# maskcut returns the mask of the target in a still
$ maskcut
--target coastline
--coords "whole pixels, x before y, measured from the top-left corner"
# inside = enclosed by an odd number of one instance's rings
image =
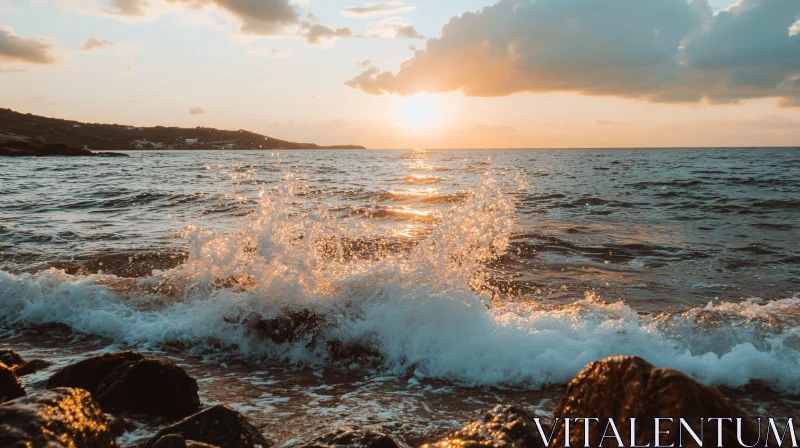
[[[43,142],[56,142],[75,148],[81,148],[99,151],[120,151],[153,149],[176,150],[190,150],[203,146],[224,150],[271,150],[291,148],[312,150],[317,149],[367,149],[358,145],[324,145],[287,141],[244,130],[223,130],[202,127],[188,128],[157,126],[148,127],[111,124],[85,123],[72,120],[59,119],[21,113],[6,109],[0,108],[0,132],[11,134],[30,140],[39,140]]]
[[[507,389],[463,387],[433,380],[375,375],[364,376],[345,368],[330,367],[323,370],[210,359],[206,357],[182,355],[179,348],[143,353],[146,358],[175,363],[196,379],[202,410],[221,404],[239,412],[277,447],[320,446],[313,441],[344,426],[359,431],[372,430],[393,438],[397,447],[431,444],[441,447],[470,441],[487,443],[492,440],[514,443],[538,438],[533,418],[539,418],[547,431],[558,418],[594,416],[617,419],[620,431],[625,431],[623,415],[638,417],[640,428],[647,427],[655,416],[685,418],[697,430],[697,417],[713,417],[702,414],[702,406],[709,406],[707,397],[703,405],[694,404],[688,407],[678,403],[693,402],[699,394],[711,394],[731,416],[745,419],[768,415],[777,418],[782,426],[800,403],[800,397],[788,397],[754,385],[744,390],[716,389],[701,385],[679,374],[667,373],[659,390],[673,390],[669,395],[642,396],[651,392],[634,386],[611,386],[609,372],[627,372],[614,358],[590,365],[568,385],[553,385],[536,391]],[[123,346],[108,345],[89,337],[76,337],[66,329],[41,327],[6,337],[4,347],[20,353],[25,360],[41,359],[54,364],[20,378],[30,396],[44,391],[47,380],[60,369],[90,357],[131,349]],[[102,411],[127,423],[117,437],[121,446],[140,446],[162,428],[180,419],[128,411],[112,406]],[[659,370],[640,363],[634,370],[639,375],[664,375]],[[583,440],[582,423],[574,425],[570,438],[576,447]],[[492,422],[480,416],[491,410],[495,424],[483,428],[481,421]],[[592,373],[593,366],[610,366],[611,370],[598,376]],[[654,435],[648,427],[642,431],[638,443]],[[632,408],[615,408],[611,403],[626,401]],[[602,426],[592,428],[593,438],[602,434]],[[59,342],[73,337],[73,344],[65,348]],[[347,444],[354,447],[371,447],[369,443]],[[705,433],[712,438],[717,431],[708,429]],[[573,410],[568,403],[584,403]],[[662,411],[653,415],[648,408]]]

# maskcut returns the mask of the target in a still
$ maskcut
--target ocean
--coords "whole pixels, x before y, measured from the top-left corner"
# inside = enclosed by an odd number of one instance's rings
[[[796,148],[702,149],[259,151],[131,151],[131,159],[21,158],[0,160],[0,341],[27,357],[47,357],[60,366],[89,354],[130,348],[177,361],[199,379],[204,403],[231,403],[288,447],[299,426],[309,430],[345,423],[372,423],[401,429],[412,440],[422,440],[434,430],[457,427],[495,404],[517,402],[545,415],[553,409],[566,383],[589,362],[615,355],[639,355],[657,366],[677,369],[726,391],[727,396],[755,415],[791,415],[800,405],[800,151]],[[293,321],[291,331],[276,338],[264,331],[264,322]],[[152,429],[143,423],[123,441],[134,441]],[[46,378],[52,371],[30,376],[30,383]]]

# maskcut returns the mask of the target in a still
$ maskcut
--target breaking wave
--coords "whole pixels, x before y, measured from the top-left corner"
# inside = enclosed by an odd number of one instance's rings
[[[0,316],[5,325],[65,324],[78,332],[100,336],[145,350],[175,343],[193,352],[316,366],[338,363],[349,368],[374,368],[396,374],[449,380],[457,384],[528,388],[569,381],[587,362],[615,355],[639,355],[658,366],[680,369],[705,383],[740,387],[756,379],[784,392],[800,393],[800,296],[772,301],[753,299],[737,304],[722,304],[675,314],[641,315],[622,302],[608,303],[591,293],[569,305],[554,307],[528,302],[503,302],[486,279],[486,265],[506,254],[516,216],[515,196],[507,191],[517,180],[496,174],[484,174],[478,186],[445,211],[434,211],[427,237],[403,250],[391,250],[368,224],[333,218],[325,204],[303,193],[305,183],[289,174],[276,188],[261,195],[255,212],[243,218],[240,228],[223,232],[191,226],[187,228],[188,260],[174,269],[153,272],[152,277],[128,279],[104,274],[77,276],[53,269],[33,274],[14,275],[0,270]]]

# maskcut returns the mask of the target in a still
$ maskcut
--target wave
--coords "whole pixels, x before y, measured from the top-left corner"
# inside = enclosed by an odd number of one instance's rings
[[[484,292],[490,287],[484,267],[506,254],[515,217],[516,200],[501,189],[502,179],[487,174],[465,200],[451,205],[433,227],[428,237],[406,251],[382,253],[368,259],[348,256],[348,241],[369,238],[371,229],[350,226],[330,215],[326,206],[298,197],[302,182],[290,175],[271,193],[263,193],[253,214],[242,218],[240,227],[221,232],[194,227],[187,228],[188,259],[176,268],[152,272],[153,277],[125,279],[111,275],[69,275],[63,269],[16,275],[0,271],[0,319],[5,327],[60,323],[82,333],[99,336],[143,349],[176,343],[195,352],[316,366],[330,364],[357,351],[371,355],[371,366],[395,374],[442,379],[458,384],[526,388],[568,382],[587,362],[619,354],[638,355],[657,365],[679,369],[706,383],[738,387],[757,380],[785,392],[800,393],[800,296],[771,301],[753,299],[737,304],[720,304],[676,314],[642,315],[623,302],[608,303],[591,293],[569,305],[549,308],[546,304],[492,301]],[[292,335],[279,341],[269,331],[280,327],[276,322],[292,326]],[[352,356],[345,365],[362,369],[368,358]]]

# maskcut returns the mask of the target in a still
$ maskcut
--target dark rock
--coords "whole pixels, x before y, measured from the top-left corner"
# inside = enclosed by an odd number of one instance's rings
[[[376,367],[383,361],[383,355],[379,350],[365,342],[360,342],[354,341],[344,342],[334,339],[325,342],[329,353],[333,359],[341,361],[346,360]]]
[[[120,353],[109,353],[99,356],[89,358],[70,365],[61,369],[52,376],[46,383],[46,388],[67,387],[75,387],[84,389],[95,394],[100,383],[115,369],[121,365],[132,361],[136,361],[144,359],[142,354],[131,352],[122,352]]]
[[[303,448],[326,448],[341,447],[364,448],[410,448],[406,443],[392,436],[383,433],[377,430],[366,428],[357,428],[344,426],[323,435],[300,446]]]
[[[183,417],[197,411],[200,405],[196,381],[182,369],[173,363],[156,360],[146,359],[139,353],[129,352],[103,354],[105,355],[89,358],[63,368],[54,374],[47,382],[47,388],[62,387],[80,387],[94,394],[101,405],[135,412]]]
[[[499,405],[486,413],[482,419],[469,424],[463,428],[430,445],[423,445],[427,447],[469,446],[474,447],[511,447],[544,448],[544,445],[530,414],[520,407],[512,405]]]
[[[89,393],[84,390],[67,388],[61,388],[39,392],[30,396],[17,399],[0,405],[0,446],[33,447],[107,448],[118,446],[108,427],[107,420]]]
[[[184,437],[179,434],[171,434],[161,437],[153,446],[153,448],[219,448],[214,445],[204,443],[191,440],[185,440]]]
[[[40,359],[33,359],[17,366],[14,369],[14,373],[18,376],[25,376],[39,371],[49,367],[54,363]]]
[[[183,417],[191,414],[200,409],[197,381],[184,370],[171,362],[146,359],[124,363],[113,370],[99,385],[96,393],[97,399],[102,405],[136,412]]]
[[[188,257],[186,253],[175,251],[150,252],[146,251],[128,251],[119,253],[96,255],[84,258],[77,257],[69,262],[53,262],[52,267],[65,270],[68,275],[89,275],[102,270],[104,274],[114,275],[119,277],[139,279],[152,276],[153,270],[165,271],[185,263]]]
[[[0,403],[15,399],[27,395],[19,380],[12,370],[0,362]]]
[[[217,405],[182,420],[161,430],[145,444],[145,448],[153,448],[163,436],[173,434],[180,434],[186,439],[214,445],[223,448],[246,448],[260,446],[264,448],[269,448],[270,444],[260,431],[241,414],[225,405]]]
[[[154,445],[153,443],[153,448],[186,448],[186,442],[183,436],[179,434],[168,434],[158,439]]]
[[[317,335],[322,329],[325,323],[325,317],[307,309],[303,309],[299,311],[286,310],[284,314],[270,319],[258,319],[252,324],[252,328],[262,335],[270,339],[277,344],[299,341],[311,336],[313,342],[313,337]]]
[[[220,448],[215,445],[213,445],[201,442],[191,440],[187,440],[186,443],[186,447],[189,448]]]
[[[137,426],[123,417],[118,415],[106,414],[107,419],[109,428],[112,433],[115,437],[118,437],[124,434],[124,433],[136,430]]]
[[[598,417],[602,421],[591,424],[589,441],[591,446],[617,446],[613,438],[605,439],[605,445],[601,445],[602,438],[608,419],[613,418],[622,439],[626,444],[631,440],[630,417],[636,417],[636,444],[645,445],[654,441],[655,417],[683,417],[696,433],[700,434],[699,419],[719,417],[745,417],[744,413],[725,399],[716,389],[702,384],[675,370],[657,368],[638,357],[615,357],[591,363],[570,382],[565,395],[554,412],[554,417],[569,418]],[[662,421],[662,431],[669,429],[669,435],[661,435],[661,446],[678,445],[678,420],[672,426]],[[718,426],[713,422],[705,425],[703,433],[703,446],[717,446]],[[742,430],[743,441],[757,440],[759,436],[757,423],[745,418]],[[570,440],[573,446],[584,446],[584,423],[571,425]],[[735,425],[723,425],[723,446],[738,446]],[[554,446],[564,446],[564,424],[557,424]]]
[[[17,353],[12,350],[2,349],[0,352],[0,361],[8,367],[12,368],[19,365],[24,363],[24,359]]]
[[[133,157],[129,155],[124,153],[110,152],[93,152],[92,156],[101,157],[118,157],[131,158]]]

